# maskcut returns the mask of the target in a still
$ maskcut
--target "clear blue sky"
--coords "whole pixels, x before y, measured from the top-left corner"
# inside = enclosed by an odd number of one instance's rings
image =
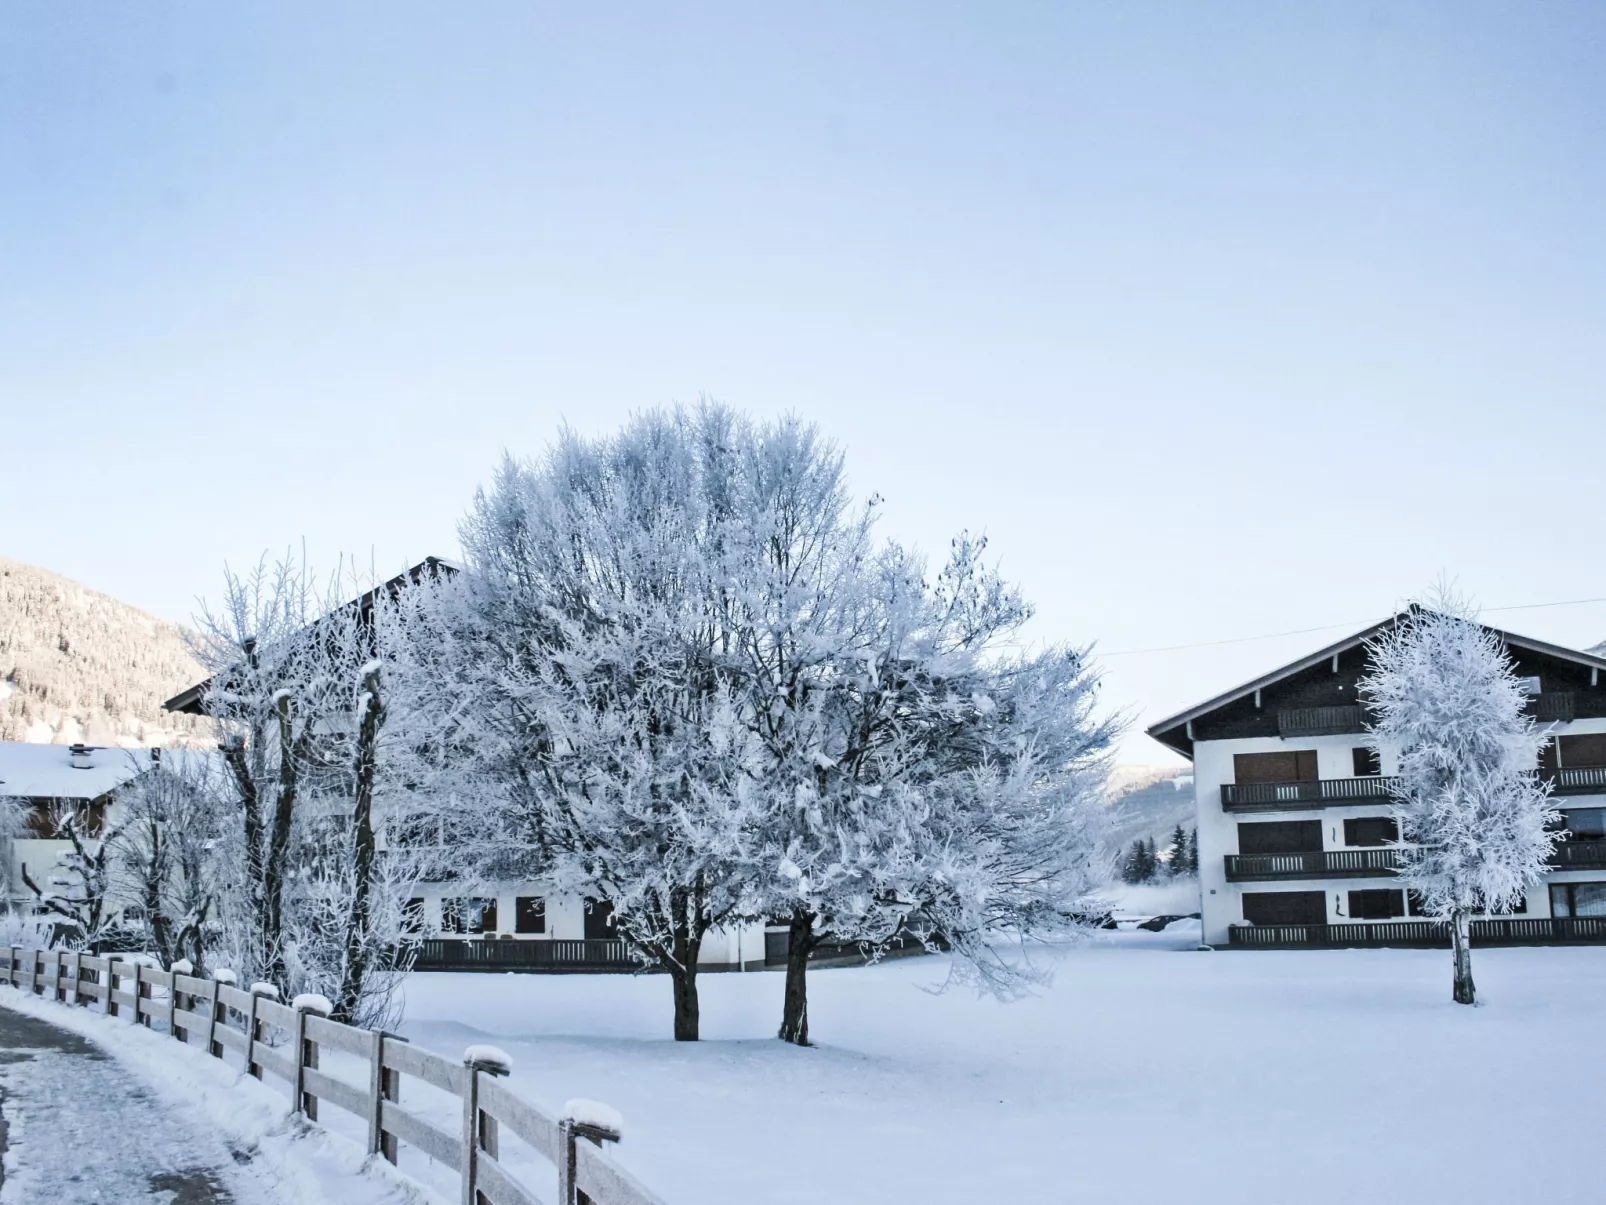
[[[957,528],[980,529],[1041,609],[1033,635],[1129,650],[1371,619],[1447,570],[1487,606],[1606,596],[1606,4],[706,4],[693,14],[655,5],[48,4],[8,6],[0,49],[0,550],[180,620],[217,587],[220,567],[305,539],[319,562],[353,550],[384,568],[455,548],[455,522],[502,449],[536,451],[562,422],[603,431],[632,409],[707,394],[759,413],[801,412],[846,445],[856,485],[886,495],[886,530],[940,552]],[[1338,634],[1110,659],[1109,697],[1157,718]],[[1489,616],[1566,643],[1606,639],[1606,604]]]

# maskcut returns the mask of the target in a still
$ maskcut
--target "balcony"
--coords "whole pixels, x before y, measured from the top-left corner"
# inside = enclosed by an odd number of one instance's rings
[[[1554,847],[1549,862],[1552,868],[1560,870],[1572,869],[1587,870],[1606,869],[1606,840],[1566,840]]]
[[[1552,692],[1530,696],[1524,708],[1525,712],[1539,722],[1544,723],[1556,722],[1561,723],[1571,722],[1575,717],[1575,695],[1571,692]]]
[[[1373,877],[1394,874],[1401,866],[1401,851],[1392,847],[1273,854],[1229,855],[1225,857],[1226,877],[1229,882],[1242,882],[1328,878]]]
[[[1285,738],[1360,733],[1366,730],[1365,709],[1359,705],[1332,706],[1284,709],[1277,711],[1278,734]]]
[[[1389,800],[1389,786],[1395,779],[1382,776],[1312,780],[1299,782],[1222,784],[1220,790],[1223,810],[1227,812],[1260,812],[1298,810],[1369,803]]]
[[[425,938],[418,942],[413,969],[418,971],[567,972],[636,972],[642,966],[632,958],[626,942],[619,939],[548,939],[472,940],[448,938]]]
[[[1562,768],[1550,771],[1546,775],[1552,783],[1554,795],[1606,794],[1606,767],[1580,767],[1576,768]]]
[[[1310,925],[1235,925],[1229,927],[1229,947],[1252,948],[1450,947],[1448,926],[1442,921],[1421,920],[1415,921]],[[1606,917],[1542,918],[1499,918],[1474,919],[1469,927],[1473,946],[1545,944],[1606,944]]]

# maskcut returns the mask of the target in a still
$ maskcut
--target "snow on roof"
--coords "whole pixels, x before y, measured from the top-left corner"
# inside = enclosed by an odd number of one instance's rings
[[[111,791],[151,766],[150,750],[141,748],[90,747],[88,768],[76,768],[71,764],[71,746],[0,741],[0,796],[71,799],[94,799]]]

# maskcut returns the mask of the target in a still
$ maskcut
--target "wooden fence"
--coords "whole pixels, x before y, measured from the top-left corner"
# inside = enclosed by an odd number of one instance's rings
[[[399,1144],[408,1144],[460,1175],[462,1205],[541,1205],[547,1201],[498,1159],[502,1132],[516,1136],[556,1167],[557,1205],[663,1205],[659,1199],[609,1159],[600,1144],[619,1141],[621,1134],[591,1119],[555,1119],[516,1095],[499,1080],[508,1068],[486,1048],[470,1047],[459,1062],[419,1048],[398,1035],[352,1027],[329,1020],[305,997],[288,1007],[261,985],[248,992],[214,979],[203,979],[118,956],[97,957],[68,951],[13,947],[1,951],[0,981],[61,1003],[87,1007],[97,1003],[103,1013],[154,1029],[159,1022],[173,1038],[221,1059],[227,1050],[241,1055],[248,1073],[260,1080],[265,1069],[289,1083],[292,1111],[316,1122],[321,1104],[353,1113],[366,1126],[368,1151],[396,1164]],[[410,1075],[462,1101],[462,1127],[453,1134],[402,1106],[402,1081]],[[367,1085],[361,1089],[320,1069],[321,1051],[340,1051],[367,1061]]]

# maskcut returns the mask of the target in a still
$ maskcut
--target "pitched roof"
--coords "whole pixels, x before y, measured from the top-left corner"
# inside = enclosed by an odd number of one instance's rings
[[[335,613],[355,608],[363,615],[365,621],[372,609],[373,601],[381,590],[393,595],[405,585],[419,582],[426,576],[434,577],[442,573],[451,574],[459,572],[460,568],[456,563],[440,557],[430,556],[404,572],[371,589],[337,609]],[[165,711],[201,714],[203,700],[212,680],[208,678],[164,702],[162,706]],[[315,629],[319,620],[310,625]]]
[[[1402,610],[1341,640],[1153,724],[1146,729],[1147,734],[1169,747],[1180,750],[1177,741],[1165,739],[1164,734],[1186,726],[1190,722],[1344,652],[1358,647],[1396,622],[1406,612]],[[1570,661],[1589,668],[1606,670],[1606,643],[1588,652],[1572,649],[1482,625],[1499,636],[1508,646]]]
[[[71,746],[0,741],[0,797],[71,799],[95,799],[110,792],[149,768],[151,764],[150,750],[142,748],[89,747],[89,768],[76,768],[71,763]]]

